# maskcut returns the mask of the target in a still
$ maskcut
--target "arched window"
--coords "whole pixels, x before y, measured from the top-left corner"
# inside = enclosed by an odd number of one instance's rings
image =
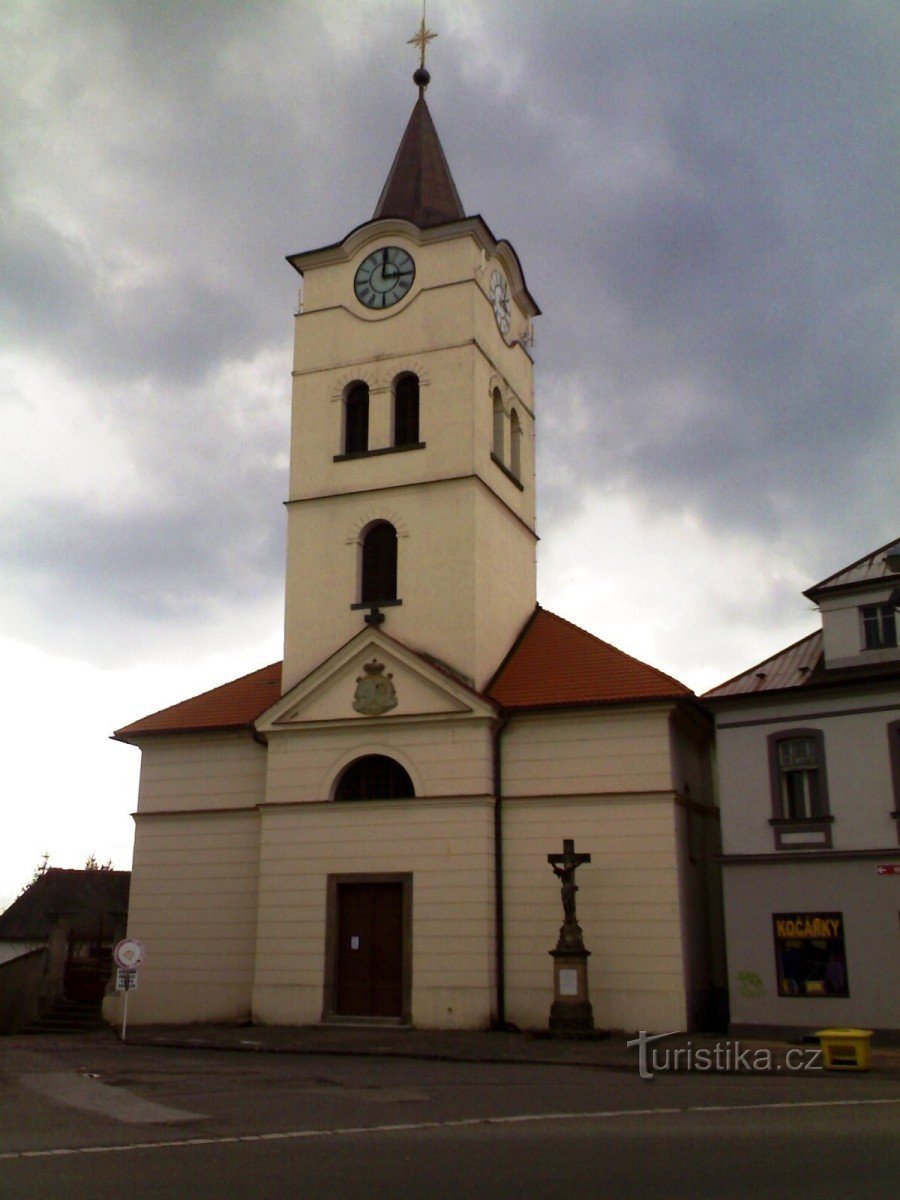
[[[516,410],[512,409],[510,416],[510,471],[519,480],[521,473],[521,425]]]
[[[382,755],[367,755],[356,760],[345,769],[336,785],[334,800],[406,799],[415,797],[414,786],[407,771],[393,759]]]
[[[493,392],[493,455],[503,463],[504,457],[504,416],[502,395],[499,388],[495,388]]]
[[[381,521],[371,525],[362,540],[362,556],[360,600],[366,604],[397,599],[397,536],[395,528],[389,522]]]
[[[416,445],[419,441],[419,380],[415,374],[405,374],[397,380],[394,391],[394,446]]]
[[[344,454],[362,453],[368,450],[369,404],[369,390],[367,384],[358,381],[348,389],[344,402],[345,411],[344,418]]]

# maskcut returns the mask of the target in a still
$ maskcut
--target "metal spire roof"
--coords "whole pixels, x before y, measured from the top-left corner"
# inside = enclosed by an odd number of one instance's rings
[[[424,96],[427,72],[421,70],[416,72],[419,94],[372,218],[398,217],[410,221],[421,229],[465,218],[465,214]]]

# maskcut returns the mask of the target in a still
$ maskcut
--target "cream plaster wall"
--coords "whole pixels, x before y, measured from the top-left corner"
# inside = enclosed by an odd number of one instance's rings
[[[128,1023],[175,1023],[240,1020],[249,1017],[254,960],[259,853],[259,816],[253,811],[137,815],[127,935],[144,943],[146,961],[140,966],[137,989],[129,996]]]
[[[484,798],[472,800],[388,801],[277,805],[263,811],[254,1018],[265,1023],[316,1023],[322,1016],[327,876],[332,873],[412,872],[412,1021],[421,1028],[485,1027],[490,1023],[493,988],[492,802]]]
[[[356,634],[364,624],[364,612],[350,608],[359,599],[359,533],[371,519],[388,519],[398,530],[398,594],[403,604],[385,608],[384,630],[411,647],[434,654],[481,686],[488,680],[534,608],[534,535],[524,526],[512,520],[494,495],[472,478],[305,503],[290,519],[286,607],[284,688],[288,689]],[[489,549],[480,555],[471,553],[476,537]],[[495,559],[484,558],[495,547]]]
[[[157,735],[137,740],[142,752],[137,813],[181,811],[204,809],[243,809],[261,802],[264,796],[266,769],[266,748],[254,740],[248,730],[237,733],[203,733],[174,736]]]
[[[478,797],[491,796],[493,763],[490,721],[476,719],[448,720],[435,723],[384,719],[363,727],[356,721],[337,728],[288,730],[270,737],[267,793],[267,806],[328,800],[344,766],[363,754],[384,754],[395,758],[410,774],[418,797]]]
[[[584,794],[659,793],[672,794],[672,768],[670,755],[669,704],[639,708],[611,707],[600,710],[572,710],[513,716],[503,736],[503,793],[511,797]]]
[[[563,916],[559,884],[546,861],[548,853],[561,851],[563,838],[574,838],[576,851],[592,853],[592,862],[577,869],[577,909],[587,948],[591,951],[588,970],[595,1023],[598,1028],[661,1030],[685,1029],[688,1021],[673,798],[623,795],[579,800],[547,797],[504,802],[504,882],[505,886],[507,1019],[524,1028],[546,1028],[553,997],[552,960],[548,952],[555,947]]]

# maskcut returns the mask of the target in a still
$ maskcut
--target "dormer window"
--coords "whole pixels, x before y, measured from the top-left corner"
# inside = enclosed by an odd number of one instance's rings
[[[896,615],[894,605],[889,602],[873,605],[863,606],[860,610],[864,648],[868,650],[897,647]]]

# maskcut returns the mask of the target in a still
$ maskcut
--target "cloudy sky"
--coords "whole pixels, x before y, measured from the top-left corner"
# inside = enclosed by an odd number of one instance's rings
[[[800,590],[898,534],[896,358],[896,5],[873,0],[430,0],[429,103],[465,207],[515,245],[542,311],[535,350],[539,414],[540,601],[702,691],[810,631],[817,620]],[[417,0],[4,0],[0,8],[0,574],[1,789],[0,908],[14,898],[45,850],[54,866],[80,866],[88,854],[129,867],[140,753],[107,740],[114,727],[279,658],[290,356],[297,278],[283,256],[337,240],[371,214],[412,106]]]

